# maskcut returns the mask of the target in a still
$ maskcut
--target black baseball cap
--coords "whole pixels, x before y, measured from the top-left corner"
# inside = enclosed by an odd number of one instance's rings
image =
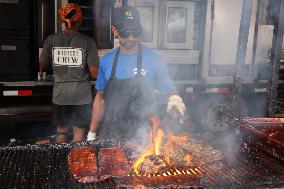
[[[114,8],[112,16],[112,25],[115,26],[119,33],[135,33],[140,35],[142,33],[143,29],[140,23],[140,18],[139,13],[135,8],[131,6],[126,5],[118,8]]]

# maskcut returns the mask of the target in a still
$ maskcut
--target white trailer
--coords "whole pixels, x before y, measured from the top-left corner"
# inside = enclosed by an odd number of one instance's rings
[[[229,111],[232,106],[232,90],[238,40],[243,0],[127,0],[95,0],[91,1],[78,1],[83,10],[84,16],[82,32],[95,38],[98,44],[100,57],[118,45],[113,38],[111,31],[111,9],[126,4],[135,6],[140,13],[144,31],[141,39],[142,43],[152,48],[165,59],[170,73],[175,83],[182,94],[188,106],[190,116],[201,123],[204,129],[213,132],[220,132],[226,130],[227,126],[226,120],[216,110],[220,107]],[[271,66],[269,58],[269,51],[272,45],[273,30],[274,26],[270,23],[273,19],[273,1],[259,0],[253,0],[253,5],[250,24],[246,56],[244,67],[242,110],[243,115],[253,117],[265,116],[265,109],[266,89],[268,81],[271,77]],[[7,79],[0,80],[2,92],[1,101],[8,102],[2,111],[6,110],[10,100],[15,99],[15,95],[23,94],[38,98],[39,102],[36,107],[41,106],[40,100],[44,98],[50,100],[51,96],[52,81],[42,82],[37,81],[37,59],[44,41],[48,34],[62,31],[62,25],[57,24],[57,8],[69,2],[77,2],[70,0],[38,1],[28,1],[31,8],[37,18],[32,25],[37,27],[36,38],[36,44],[31,49],[37,49],[36,57],[31,64],[34,70],[31,80],[21,81],[23,80],[13,81],[9,80],[9,74],[5,73]],[[8,53],[18,48],[15,44],[10,45],[8,40],[0,42],[2,54]],[[19,3],[27,1],[23,0],[12,1],[0,0],[0,6],[15,6]],[[21,62],[14,62],[15,66]],[[1,69],[8,69],[7,65]],[[5,51],[5,47],[11,50]],[[0,70],[0,76],[4,74]],[[9,101],[5,100],[9,96]]]

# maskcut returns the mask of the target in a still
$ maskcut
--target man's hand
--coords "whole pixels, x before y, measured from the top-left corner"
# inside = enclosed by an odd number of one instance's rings
[[[181,97],[175,94],[175,95],[170,96],[169,100],[168,98],[167,112],[171,114],[179,114],[177,115],[172,115],[175,116],[179,116],[179,117],[182,121],[186,116],[185,117],[186,111],[186,107],[184,103],[183,102]]]
[[[87,137],[87,141],[92,141],[96,140],[97,136],[96,137],[96,132],[89,131]]]

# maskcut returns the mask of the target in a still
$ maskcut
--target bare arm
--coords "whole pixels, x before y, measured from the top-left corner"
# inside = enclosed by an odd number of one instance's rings
[[[99,59],[98,52],[97,48],[96,43],[94,40],[90,40],[88,41],[87,50],[87,55],[86,59],[87,63],[91,76],[92,79],[96,79],[97,78],[99,63]]]
[[[98,71],[98,67],[100,67],[96,64],[97,65],[89,66],[89,69],[92,79],[96,79],[97,77]]]
[[[43,72],[46,72],[47,70],[48,64],[47,64],[40,62],[39,65],[39,74],[41,82],[43,79]]]
[[[98,91],[96,94],[93,104],[92,118],[91,121],[90,127],[90,131],[95,132],[96,132],[99,125],[100,120],[101,121],[104,110],[103,93],[104,92]]]
[[[51,64],[52,56],[51,57],[52,53],[52,38],[54,37],[50,36],[46,39],[46,40],[44,44],[43,48],[41,52],[41,54],[39,58],[39,72],[40,78],[38,79],[43,80],[43,73],[47,71],[48,66]]]

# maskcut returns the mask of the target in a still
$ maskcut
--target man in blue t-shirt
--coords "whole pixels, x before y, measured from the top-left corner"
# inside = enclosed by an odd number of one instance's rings
[[[181,118],[185,117],[186,107],[172,82],[165,64],[163,60],[155,53],[150,49],[140,44],[138,38],[141,34],[143,30],[141,25],[138,11],[134,7],[126,6],[114,9],[113,16],[112,31],[114,35],[119,41],[120,47],[113,50],[102,58],[99,67],[99,71],[96,84],[97,93],[93,105],[93,112],[92,119],[88,135],[87,140],[95,140],[97,131],[100,138],[131,139],[139,128],[144,127],[149,122],[149,118],[157,113],[154,95],[154,91],[158,91],[162,95],[167,95],[168,99],[167,112],[172,113],[178,113]]]

